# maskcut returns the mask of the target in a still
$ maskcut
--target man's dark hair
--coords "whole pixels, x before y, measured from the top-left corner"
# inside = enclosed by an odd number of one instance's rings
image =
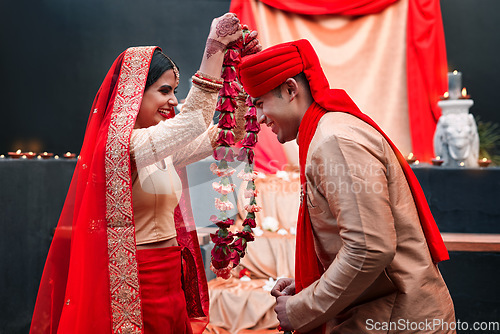
[[[310,90],[310,88],[309,83],[306,77],[304,72],[301,72],[293,77],[298,83],[303,85],[309,92]],[[276,97],[281,98],[282,98],[281,89],[281,85],[279,85],[279,86],[273,89],[272,92]]]

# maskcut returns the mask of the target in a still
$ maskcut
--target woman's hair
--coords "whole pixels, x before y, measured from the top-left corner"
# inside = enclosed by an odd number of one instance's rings
[[[149,70],[145,88],[146,89],[151,85],[158,80],[161,75],[166,71],[170,69],[174,69],[174,67],[178,69],[177,65],[159,49],[156,49],[152,57]]]

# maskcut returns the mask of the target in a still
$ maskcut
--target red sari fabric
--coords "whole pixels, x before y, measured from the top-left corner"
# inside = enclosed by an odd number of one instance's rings
[[[30,333],[83,333],[144,333],[142,306],[135,240],[135,229],[132,202],[132,190],[130,148],[130,138],[141,103],[152,54],[157,47],[137,47],[128,49],[115,60],[99,89],[91,109],[83,144],[63,209],[53,239],[46,262],[32,320]],[[196,273],[198,286],[187,295],[188,299],[204,303],[191,312],[199,323],[201,318],[207,324],[208,314],[208,295],[203,265],[197,261],[202,255],[191,255],[190,269],[185,271]],[[187,245],[192,252],[200,253],[195,232],[181,221],[177,221],[178,241],[181,246]]]
[[[144,334],[172,333],[185,334],[191,334],[192,330],[187,313],[185,298],[182,287],[181,273],[182,269],[181,254],[182,246],[154,249],[142,249],[137,251],[137,258],[139,269],[139,279],[141,287],[141,293],[143,317],[144,321]]]
[[[439,98],[447,89],[447,67],[446,48],[439,0],[409,0],[408,10],[407,41],[406,46],[408,107],[413,153],[422,161],[430,161],[434,155],[433,144],[433,136],[438,119],[441,114],[440,109],[437,105]],[[378,13],[398,0],[298,0],[259,0],[267,5],[284,11],[306,15],[325,15],[329,14],[358,16]],[[257,29],[255,17],[249,0],[231,0],[230,11],[236,13],[242,22],[246,24],[253,30]]]

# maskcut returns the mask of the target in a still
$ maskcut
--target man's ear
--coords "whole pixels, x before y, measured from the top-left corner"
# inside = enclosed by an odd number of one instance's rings
[[[285,82],[285,87],[288,98],[289,96],[289,101],[291,101],[297,96],[299,89],[299,85],[297,81],[293,78],[288,78]]]

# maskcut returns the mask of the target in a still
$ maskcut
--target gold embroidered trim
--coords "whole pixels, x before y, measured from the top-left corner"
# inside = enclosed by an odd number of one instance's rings
[[[105,166],[106,174],[106,212],[110,287],[111,309],[113,333],[141,334],[143,326],[135,240],[135,227],[133,221],[131,186],[129,145],[130,137],[140,105],[149,67],[149,62],[155,47],[143,47],[141,48],[129,48],[125,53],[118,83],[117,94],[111,118],[106,146]]]

